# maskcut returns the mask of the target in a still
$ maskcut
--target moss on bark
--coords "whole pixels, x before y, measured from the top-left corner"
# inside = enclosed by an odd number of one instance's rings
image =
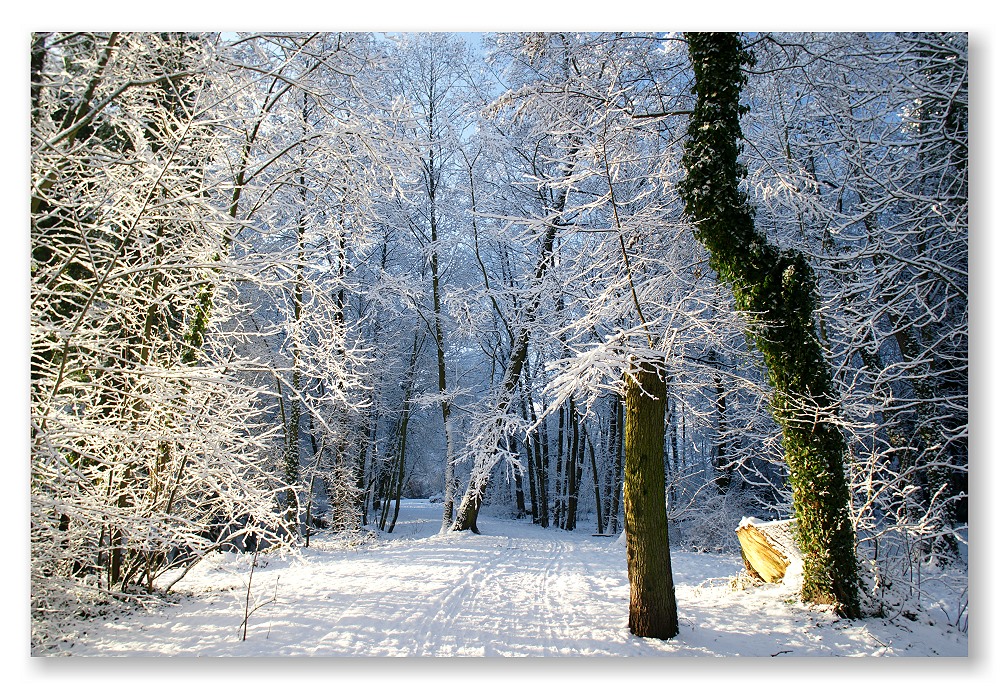
[[[742,66],[753,61],[737,35],[729,33],[687,33],[695,81],[696,106],[691,116],[683,161],[687,174],[680,187],[688,217],[696,223],[696,236],[710,252],[710,263],[721,279],[732,287],[737,307],[748,317],[750,338],[763,356],[774,392],[773,413],[782,429],[800,545],[804,555],[803,600],[834,605],[840,614],[853,618],[859,615],[855,537],[848,510],[850,495],[844,472],[845,441],[835,419],[836,407],[831,375],[814,327],[815,281],[811,268],[799,252],[778,250],[757,230],[747,196],[738,186],[746,171],[738,162],[741,112],[740,93],[746,79]]]

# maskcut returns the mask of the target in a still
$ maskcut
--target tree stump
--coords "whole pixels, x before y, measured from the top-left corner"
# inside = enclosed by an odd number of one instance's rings
[[[793,530],[795,526],[795,519],[767,522],[751,517],[745,517],[736,530],[741,547],[742,558],[747,571],[751,575],[769,583],[781,582],[792,560],[802,560],[801,552],[796,544]]]

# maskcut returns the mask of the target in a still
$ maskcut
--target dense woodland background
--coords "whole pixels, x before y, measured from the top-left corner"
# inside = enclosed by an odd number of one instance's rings
[[[212,550],[305,542],[319,529],[354,540],[395,525],[400,497],[440,497],[445,530],[464,499],[481,497],[484,509],[549,529],[622,530],[623,374],[649,348],[668,363],[664,469],[673,546],[707,550],[735,549],[733,530],[743,516],[787,518],[791,500],[781,434],[769,407],[771,387],[728,288],[717,280],[678,195],[694,79],[683,35],[652,33],[531,33],[483,35],[481,47],[455,34],[215,33],[33,33],[31,44],[31,567],[33,642],[42,643],[67,619],[117,601],[161,593]],[[968,515],[968,45],[966,34],[749,34],[743,39],[755,58],[743,90],[744,184],[758,227],[774,245],[804,253],[817,279],[817,334],[832,369],[864,585],[876,613],[887,584],[915,591],[922,570],[954,560]]]

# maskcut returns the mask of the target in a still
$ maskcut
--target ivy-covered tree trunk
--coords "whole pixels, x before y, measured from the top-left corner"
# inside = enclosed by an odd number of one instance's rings
[[[624,437],[624,502],[627,566],[630,589],[629,628],[636,636],[669,639],[678,634],[677,610],[670,557],[663,459],[666,386],[663,374],[647,361],[634,367],[626,381]]]
[[[814,328],[815,284],[813,272],[800,252],[777,250],[755,226],[752,210],[739,184],[746,171],[738,162],[741,106],[740,93],[746,79],[742,66],[753,60],[736,33],[689,33],[687,37],[695,79],[696,103],[690,119],[683,161],[687,174],[680,187],[687,215],[696,225],[696,236],[710,252],[710,264],[721,279],[732,286],[737,307],[748,317],[751,338],[762,353],[774,391],[773,413],[782,429],[786,460],[789,467],[799,543],[804,556],[802,596],[806,601],[833,605],[842,616],[858,617],[859,607],[854,531],[849,516],[849,490],[844,471],[845,441],[835,419],[836,407],[830,371]]]

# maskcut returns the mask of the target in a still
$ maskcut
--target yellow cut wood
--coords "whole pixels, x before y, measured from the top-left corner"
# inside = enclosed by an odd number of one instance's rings
[[[764,532],[752,524],[742,524],[736,531],[741,547],[744,563],[749,573],[769,583],[776,583],[781,581],[790,563],[789,558],[779,550],[777,545],[766,536]]]

